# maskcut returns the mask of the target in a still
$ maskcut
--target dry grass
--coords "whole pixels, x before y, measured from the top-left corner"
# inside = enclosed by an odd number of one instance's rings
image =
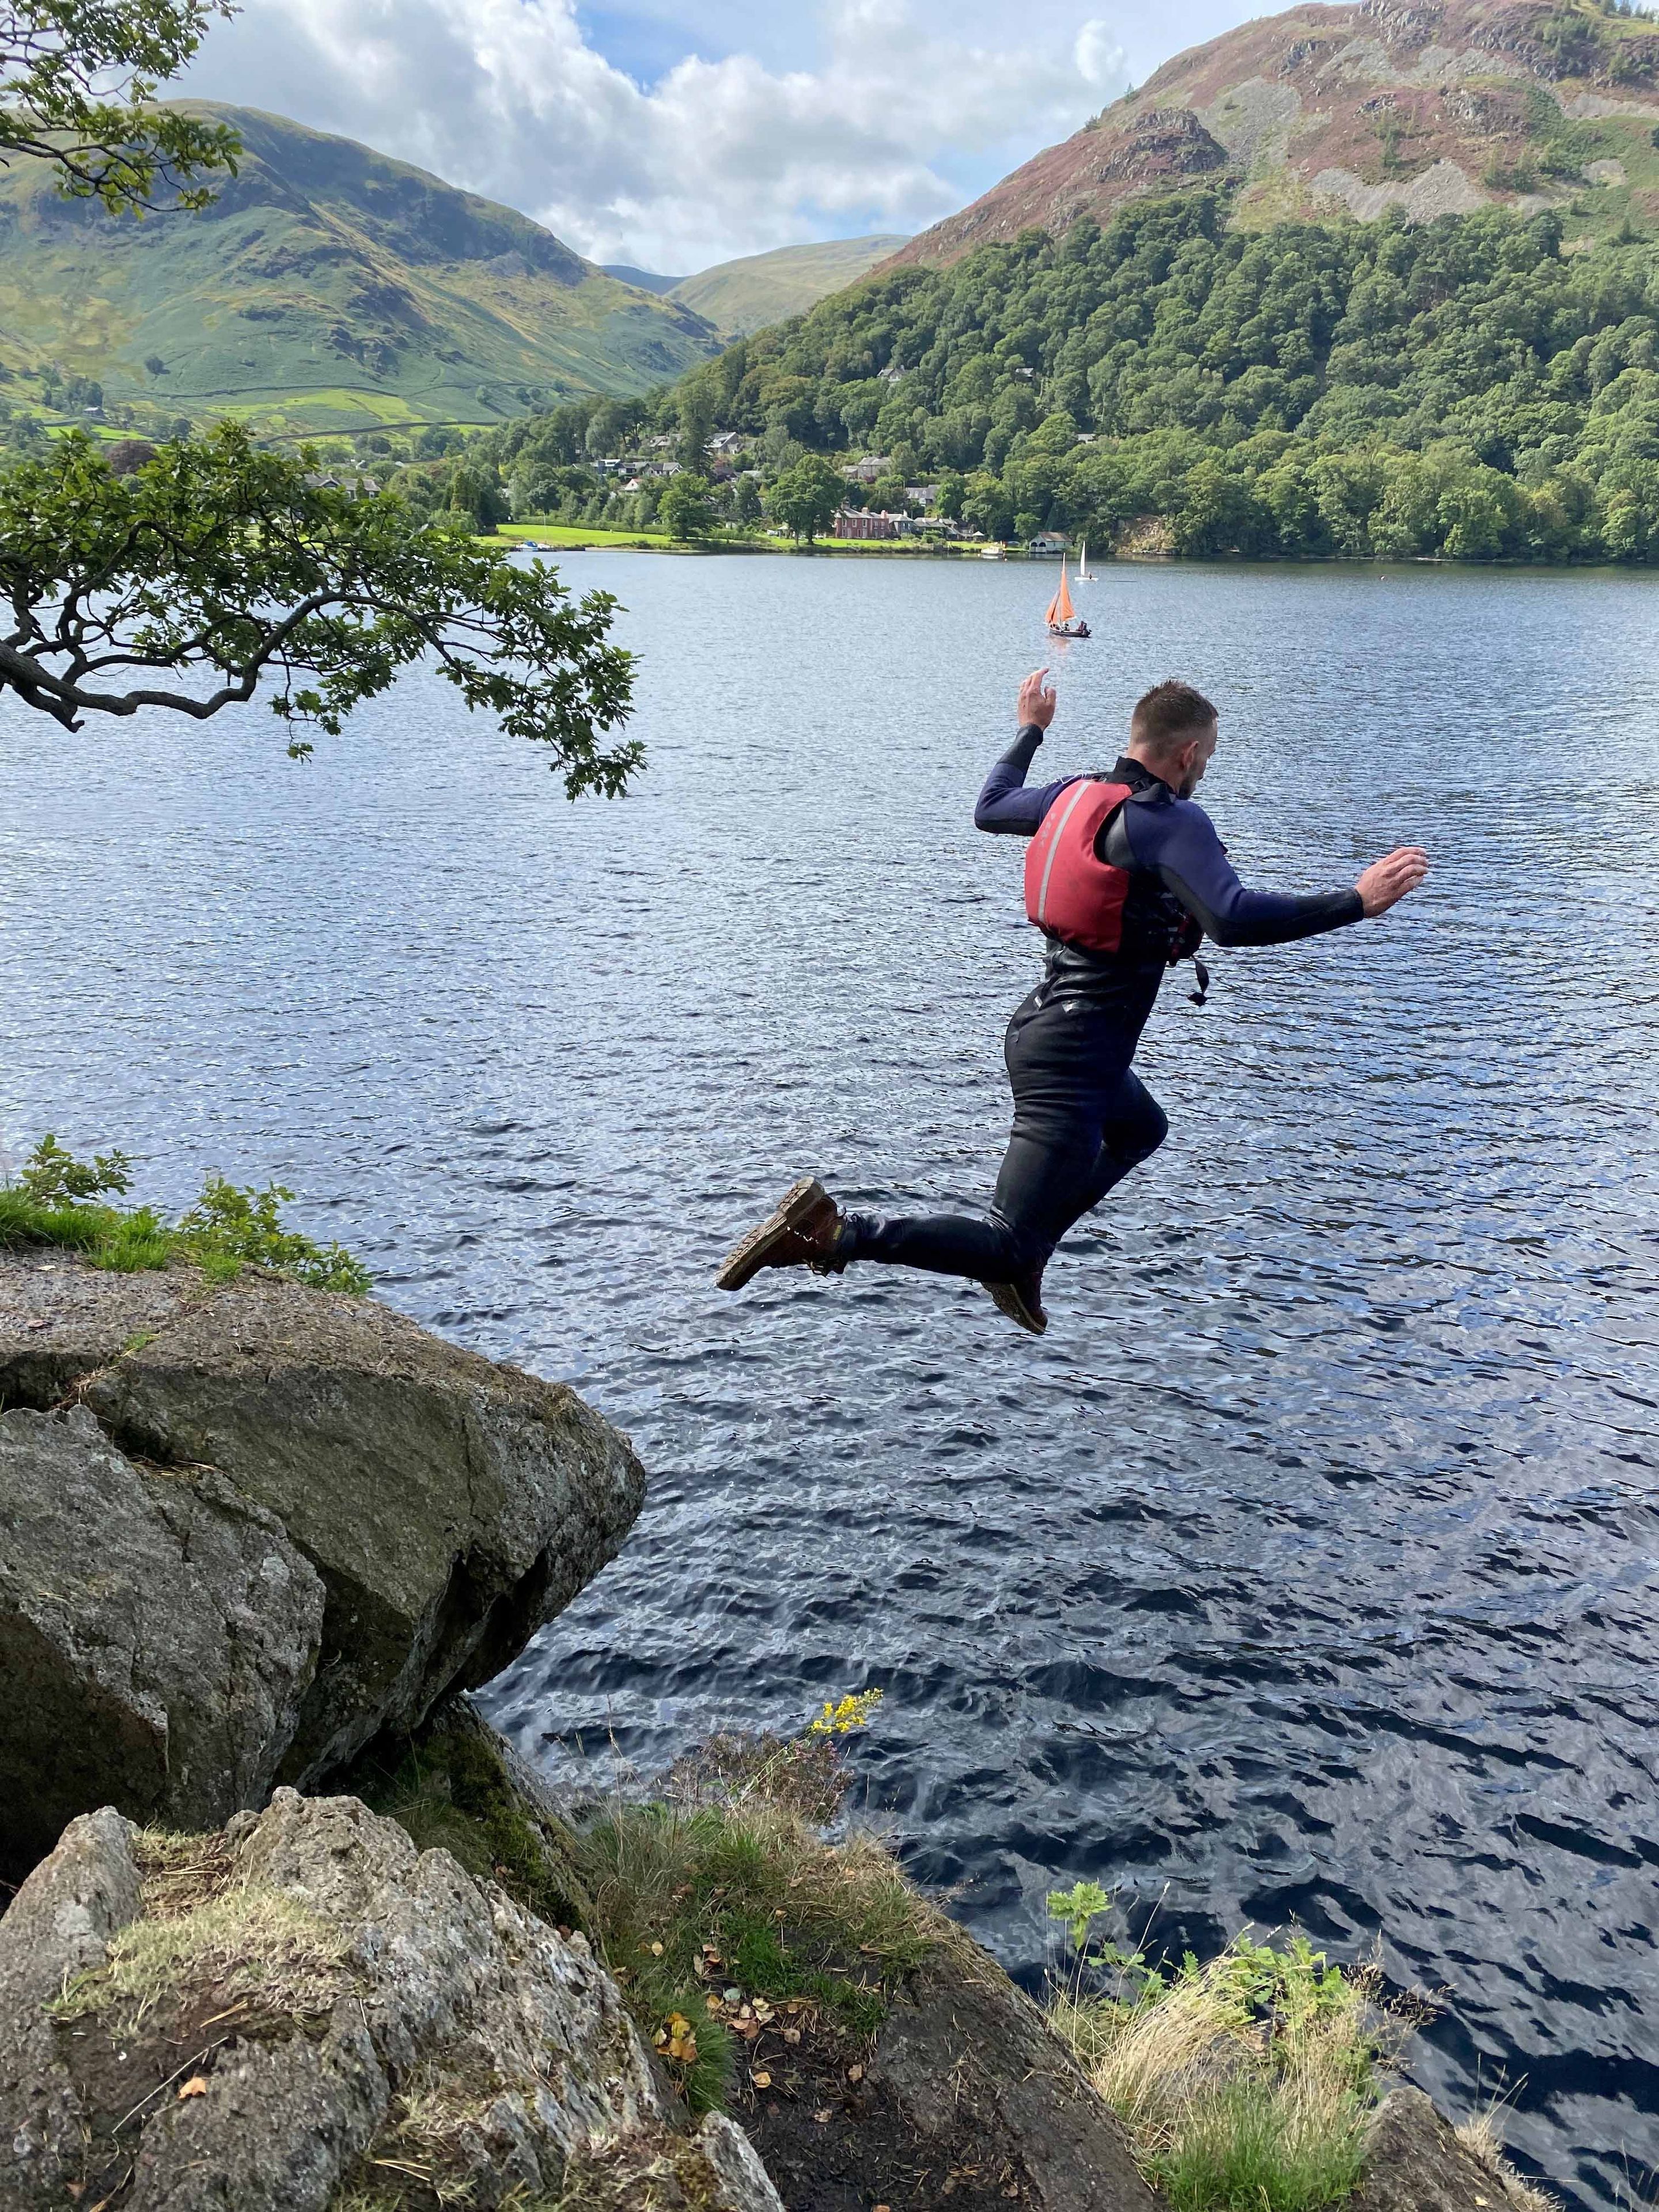
[[[1280,1950],[1240,1940],[1204,1966],[1191,1959],[1167,1975],[1128,1961],[1113,1995],[1061,1997],[1052,2015],[1100,2094],[1125,2123],[1139,2164],[1179,2212],[1312,2212],[1349,2194],[1362,2175],[1380,2084],[1378,2067],[1397,2051],[1412,2023],[1386,2006],[1375,1970],[1344,1975],[1299,1937]]]
[[[318,1916],[274,1889],[232,1881],[222,1836],[178,1836],[147,1830],[138,1837],[136,1851],[143,1873],[143,1916],[118,1932],[101,1966],[73,1981],[52,2008],[65,2022],[112,2011],[129,2033],[157,2008],[211,1995],[228,2015],[243,2009],[276,2018],[301,2018],[326,2011],[348,1986],[343,1936]]]
[[[1491,2176],[1503,2193],[1504,2202],[1516,2212],[1561,2212],[1560,2201],[1515,2172],[1508,2164],[1498,2125],[1498,2115],[1503,2107],[1500,2100],[1457,2126],[1455,2132],[1460,2142]]]
[[[656,2024],[676,2014],[697,2023],[696,2053],[680,2081],[694,2111],[720,2103],[731,2055],[726,2032],[708,2015],[709,1990],[730,1984],[769,2000],[803,1999],[853,2035],[872,2034],[884,2014],[888,1992],[941,1941],[939,1917],[908,1885],[890,1854],[874,1837],[857,1833],[832,1848],[790,1808],[753,1796],[739,1805],[617,1805],[574,1839],[577,1869],[593,1908],[590,1932],[649,2039]]]

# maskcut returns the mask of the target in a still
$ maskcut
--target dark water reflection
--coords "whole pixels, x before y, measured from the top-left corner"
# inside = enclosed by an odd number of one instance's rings
[[[1431,889],[1391,925],[1285,951],[1223,956],[1208,1011],[1168,994],[1143,1062],[1175,1125],[1165,1152],[1055,1262],[1049,1338],[1021,1339],[969,1288],[873,1275],[720,1298],[708,1278],[723,1243],[804,1167],[871,1204],[977,1200],[988,1189],[1006,1120],[999,1035],[1036,961],[1017,908],[1019,847],[975,836],[970,801],[1038,639],[1046,580],[1029,568],[610,557],[572,562],[628,601],[653,766],[635,799],[569,810],[539,766],[416,680],[296,770],[264,714],[185,732],[149,723],[72,738],[12,712],[0,724],[0,1131],[131,1146],[174,1200],[209,1167],[293,1184],[308,1224],[366,1252],[394,1303],[486,1350],[572,1379],[635,1434],[654,1485],[629,1552],[493,1689],[499,1721],[547,1762],[658,1765],[717,1721],[792,1726],[824,1695],[876,1682],[889,1699],[859,1764],[925,1879],[963,1885],[961,1911],[1016,1969],[1041,1966],[1046,1888],[1093,1875],[1178,1945],[1296,1917],[1346,1955],[1381,1940],[1392,1973],[1450,1992],[1421,2070],[1453,2103],[1518,2081],[1516,2140],[1556,2185],[1598,2207],[1659,2158],[1655,1766],[1656,855],[1659,854],[1659,586],[1633,579],[1355,572],[1109,570],[1088,597],[1098,640],[1066,660],[1054,769],[1106,759],[1142,683],[1178,671],[1224,702],[1224,744],[1206,792],[1247,877],[1322,887],[1403,837],[1433,848]]]

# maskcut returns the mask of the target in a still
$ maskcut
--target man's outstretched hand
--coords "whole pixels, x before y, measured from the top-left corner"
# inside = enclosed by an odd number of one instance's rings
[[[1032,726],[1046,731],[1051,723],[1058,704],[1054,690],[1045,687],[1044,679],[1049,672],[1044,667],[1035,671],[1025,679],[1019,691],[1017,709],[1019,727]]]
[[[1355,887],[1360,896],[1364,916],[1370,919],[1382,915],[1424,882],[1429,869],[1427,854],[1421,848],[1401,848],[1368,867],[1358,878]]]

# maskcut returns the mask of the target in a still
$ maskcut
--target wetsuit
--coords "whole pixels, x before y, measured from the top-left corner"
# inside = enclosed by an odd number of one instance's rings
[[[1095,846],[1098,858],[1132,873],[1119,951],[1096,952],[1050,938],[1043,978],[1012,1018],[1004,1052],[1014,1099],[1013,1126],[988,1219],[947,1216],[887,1219],[849,1214],[838,1259],[902,1265],[991,1282],[1019,1281],[1040,1272],[1065,1232],[1164,1141],[1166,1115],[1131,1069],[1134,1054],[1167,967],[1205,934],[1221,945],[1267,945],[1308,938],[1362,919],[1357,890],[1301,896],[1250,891],[1237,879],[1207,814],[1192,800],[1179,798],[1139,761],[1121,757],[1105,780],[1131,787],[1133,796],[1105,821]],[[1073,775],[1033,789],[1024,781],[1043,733],[1030,725],[993,769],[975,805],[975,826],[990,833],[1032,836]]]

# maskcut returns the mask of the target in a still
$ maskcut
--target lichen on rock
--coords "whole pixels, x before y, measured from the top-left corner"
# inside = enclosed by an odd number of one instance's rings
[[[14,2169],[0,2191],[3,2212],[32,2212],[118,2193],[123,2211],[325,2212],[334,2204],[465,2202],[480,2209],[561,2197],[571,2167],[696,2179],[697,2212],[782,2212],[775,2191],[729,2120],[692,2134],[611,1980],[580,1936],[562,1936],[440,1850],[420,1852],[402,1829],[351,1799],[306,1799],[283,1788],[263,1814],[242,1814],[212,1837],[181,1839],[143,1833],[109,1811],[77,1820],[0,1923],[0,2130],[14,2147]]]

